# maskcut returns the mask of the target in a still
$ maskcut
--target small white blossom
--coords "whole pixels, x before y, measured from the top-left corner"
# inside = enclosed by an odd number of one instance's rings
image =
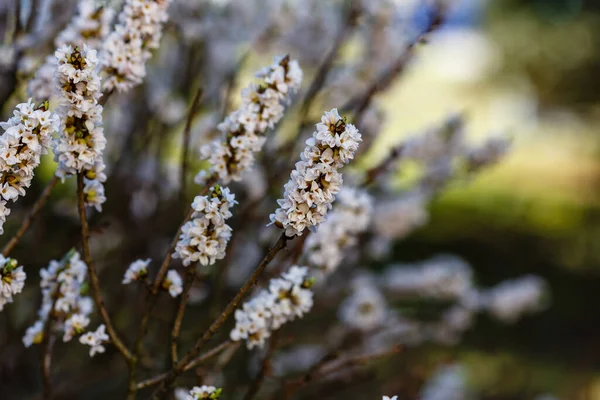
[[[79,340],[81,344],[90,345],[90,350],[89,354],[91,358],[98,353],[104,353],[105,351],[104,343],[109,342],[109,337],[105,331],[105,325],[101,324],[94,332],[88,332],[80,336]]]
[[[213,399],[217,399],[220,397],[222,390],[221,388],[217,388],[213,386],[202,385],[201,387],[195,386],[190,390],[188,395],[183,399],[188,400],[194,400]]]
[[[279,329],[283,324],[293,320],[297,317],[301,317],[311,309],[313,304],[313,293],[309,289],[312,285],[313,281],[307,277],[308,267],[293,266],[279,278],[270,280],[268,290],[264,289],[235,312],[236,325],[230,333],[230,337],[233,341],[246,340],[247,348],[262,347],[271,334],[271,331]]]
[[[140,260],[142,259],[132,262],[126,271],[122,280],[122,284],[128,284],[134,281],[140,280],[147,276],[148,272],[148,266],[152,259]]]
[[[272,129],[282,118],[285,109],[283,104],[288,102],[290,93],[297,91],[300,86],[302,78],[302,72],[296,60],[290,60],[288,56],[275,58],[274,63],[259,72],[257,76],[264,80],[258,85],[252,85],[242,91],[242,104],[239,109],[229,114],[223,122],[217,126],[222,133],[222,137],[201,147],[201,157],[209,161],[210,165],[209,171],[201,171],[196,178],[197,183],[204,182],[209,176],[218,178],[221,183],[228,184],[233,180],[238,181],[242,179],[242,174],[251,169],[255,162],[255,154],[261,150],[265,141],[265,134],[268,129]]]
[[[289,182],[284,185],[285,192],[283,198],[278,200],[279,208],[270,216],[271,222],[284,229],[287,236],[291,237],[301,235],[305,228],[315,227],[324,221],[325,217],[342,185],[342,174],[337,170],[352,159],[362,139],[360,134],[354,125],[346,123],[339,115],[336,108],[324,114],[312,137],[305,142],[307,146],[301,155],[301,161],[297,162],[295,170],[291,173]]]
[[[22,340],[25,347],[29,347],[33,344],[41,344],[43,337],[44,325],[44,321],[38,320],[32,326],[28,327]]]
[[[169,270],[163,283],[163,288],[169,291],[169,294],[174,298],[181,294],[183,290],[183,283],[181,277],[177,271],[173,270]]]
[[[2,311],[5,305],[13,302],[14,296],[22,292],[25,284],[26,274],[22,266],[19,266],[16,260],[10,258],[6,258],[0,255],[0,311]]]
[[[173,258],[181,258],[184,266],[189,266],[193,263],[199,262],[203,265],[211,265],[224,257],[227,244],[231,236],[231,227],[224,222],[231,217],[230,207],[237,203],[233,194],[225,187],[216,186],[211,188],[209,194],[205,196],[196,196],[192,204],[193,211],[192,219],[182,226],[182,233],[173,254]]]
[[[466,386],[466,370],[460,365],[454,364],[441,367],[435,373],[426,383],[422,391],[420,398],[424,400],[460,400],[469,399]]]
[[[84,314],[74,314],[64,322],[64,330],[63,341],[66,342],[70,341],[74,335],[82,333],[89,324],[90,322],[89,318]]]

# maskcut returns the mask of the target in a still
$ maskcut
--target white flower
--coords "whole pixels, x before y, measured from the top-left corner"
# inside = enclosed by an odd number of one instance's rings
[[[192,219],[182,226],[182,233],[173,254],[173,258],[181,258],[184,266],[189,266],[193,263],[199,262],[203,265],[211,265],[224,257],[227,244],[231,236],[231,227],[225,224],[225,220],[231,217],[230,207],[237,203],[233,194],[225,187],[216,186],[211,188],[208,196],[196,196],[192,204],[194,211]]]
[[[71,340],[74,335],[82,333],[87,326],[89,325],[90,321],[88,317],[84,314],[73,314],[70,318],[65,321],[64,326],[64,330],[63,341],[66,342]]]
[[[465,379],[466,371],[461,365],[455,364],[441,367],[435,373],[426,383],[422,391],[420,398],[424,400],[462,400],[468,398],[467,391],[465,385]]]
[[[86,205],[93,206],[100,212],[105,199],[103,182],[107,180],[104,172],[103,151],[106,144],[102,124],[102,107],[98,102],[102,93],[100,89],[100,79],[96,71],[97,63],[96,51],[84,45],[82,50],[78,47],[64,46],[60,47],[55,53],[58,63],[55,78],[56,87],[60,102],[57,112],[61,118],[60,136],[53,141],[54,158],[58,163],[56,175],[61,178],[78,173],[84,173],[84,197]]]
[[[271,331],[278,329],[285,323],[293,320],[297,317],[301,317],[311,309],[313,304],[313,293],[309,289],[313,281],[307,278],[308,267],[291,266],[287,273],[282,274],[281,278],[275,278],[270,281],[268,290],[262,290],[254,297],[243,305],[242,309],[238,309],[235,313],[236,325],[230,333],[230,337],[233,341],[246,340],[247,348],[262,347],[271,334]]]
[[[139,280],[146,276],[148,272],[147,268],[151,261],[151,259],[141,260],[142,259],[132,262],[126,271],[122,280],[122,284],[128,284],[135,280]]]
[[[302,78],[302,72],[296,60],[291,60],[287,57],[277,57],[272,65],[260,71],[257,75],[264,80],[258,85],[251,85],[242,91],[242,104],[239,109],[229,114],[223,122],[217,126],[222,133],[222,137],[202,147],[201,152],[203,159],[207,159],[211,165],[209,171],[201,171],[196,177],[196,183],[205,182],[208,177],[215,177],[225,184],[242,179],[242,174],[251,169],[255,162],[255,154],[261,150],[264,143],[267,129],[271,129],[282,119],[285,108],[282,104],[288,102],[290,93],[297,91],[300,86]]]
[[[47,110],[47,103],[35,107],[30,98],[27,103],[22,103],[17,105],[11,118],[6,122],[0,122],[0,126],[5,132],[0,137],[0,196],[0,234],[3,233],[3,224],[10,211],[6,206],[8,201],[16,201],[19,196],[24,196],[26,190],[30,185],[34,174],[34,170],[40,163],[41,155],[46,154],[50,143],[52,134],[58,130],[59,122],[58,116]]]
[[[169,291],[169,294],[174,298],[181,294],[183,290],[182,285],[183,283],[181,277],[177,271],[173,270],[169,270],[163,283],[163,288]]]
[[[44,325],[44,321],[38,320],[33,326],[28,327],[22,340],[25,347],[29,347],[33,344],[41,344],[43,337]]]
[[[351,296],[344,300],[340,308],[339,316],[342,321],[351,327],[364,331],[372,330],[381,326],[385,321],[387,312],[387,308],[384,297],[376,287],[371,285],[366,285],[358,287]]]
[[[191,389],[185,400],[192,400],[213,399],[218,399],[223,389],[212,386],[203,385],[199,387],[196,386]]]
[[[92,332],[88,332],[82,335],[79,339],[80,343],[90,346],[90,350],[89,354],[92,358],[96,353],[105,353],[105,348],[102,344],[109,341],[109,337],[105,331],[105,325],[101,324],[96,331]]]
[[[26,275],[22,266],[19,266],[16,260],[4,257],[0,255],[0,311],[2,311],[5,305],[13,302],[14,296],[22,292],[25,283]]]
[[[158,48],[162,33],[162,25],[168,18],[167,9],[172,0],[126,0],[122,10],[118,17],[118,22],[113,31],[108,36],[104,42],[100,56],[101,64],[105,78],[103,86],[106,91],[118,90],[119,92],[126,91],[141,83],[146,74],[145,64],[151,57],[150,50]]]
[[[271,222],[284,229],[286,235],[290,237],[301,235],[305,228],[315,227],[325,220],[325,217],[342,185],[342,174],[337,170],[352,159],[361,140],[361,135],[354,126],[345,122],[339,115],[336,108],[322,116],[321,123],[316,125],[317,131],[313,133],[313,137],[306,141],[307,146],[301,156],[301,161],[297,162],[295,170],[291,173],[289,182],[284,185],[285,192],[283,199],[278,200],[279,208],[270,216]]]
[[[388,397],[390,396],[384,396],[383,395],[382,400],[397,400],[398,398],[398,396]]]

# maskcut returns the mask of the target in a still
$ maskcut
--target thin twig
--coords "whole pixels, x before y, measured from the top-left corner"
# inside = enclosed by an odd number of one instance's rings
[[[180,196],[183,204],[186,195],[188,162],[191,131],[192,124],[199,110],[200,102],[204,90],[200,87],[196,92],[189,111],[183,134],[180,174]]]
[[[91,286],[92,296],[101,318],[105,325],[111,341],[127,361],[131,361],[132,357],[130,352],[120,339],[119,336],[114,328],[103,301],[100,289],[98,276],[91,255],[89,247],[89,228],[86,215],[85,206],[84,181],[83,173],[78,173],[77,178],[78,206],[79,215],[81,223],[82,241],[84,260],[87,264],[89,279]]]
[[[228,318],[235,310],[247,293],[256,283],[260,275],[268,265],[285,246],[290,239],[283,232],[275,245],[271,248],[260,263],[234,297],[219,316],[209,327],[195,345],[174,368],[169,371],[168,375],[152,396],[156,397],[170,386],[175,379],[184,371],[184,367],[194,358],[197,356],[201,349],[215,334]]]
[[[187,371],[193,368],[200,363],[216,355],[225,349],[238,344],[229,340],[228,340],[210,350],[194,359],[186,365],[184,366],[183,371]],[[138,390],[153,386],[160,383],[168,377],[168,373],[163,373],[154,377],[143,381],[139,383],[137,383],[136,387]]]
[[[53,189],[59,181],[59,177],[53,176],[44,189],[25,218],[22,222],[20,227],[13,237],[9,241],[2,250],[2,254],[5,258],[14,248],[18,244],[22,237],[29,228],[33,220],[38,214],[46,203]]]
[[[27,19],[26,26],[26,31],[31,34],[35,23],[37,19],[37,15],[38,13],[40,0],[31,0],[30,5],[30,11]]]
[[[48,314],[48,318],[44,324],[41,347],[42,351],[41,358],[41,368],[43,384],[43,396],[44,400],[50,400],[52,397],[52,391],[51,370],[50,372],[52,349],[54,342],[54,338],[51,334],[54,318],[54,311],[60,292],[60,283],[51,297],[53,297],[52,306]]]
[[[180,302],[174,322],[171,334],[171,356],[172,366],[175,367],[178,361],[177,343],[178,341],[182,322],[190,291],[194,283],[196,276],[196,263],[195,263],[187,267],[187,271],[186,282],[182,292]]]
[[[271,373],[271,359],[277,347],[278,343],[278,331],[275,331],[272,336],[270,340],[269,348],[262,362],[261,368],[259,372],[251,384],[251,385],[243,399],[244,400],[252,400],[256,395],[259,391],[264,381],[265,377]]]

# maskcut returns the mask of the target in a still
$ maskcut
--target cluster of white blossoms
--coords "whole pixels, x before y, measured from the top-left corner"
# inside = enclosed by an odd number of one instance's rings
[[[547,304],[546,291],[546,282],[541,278],[534,275],[527,276],[505,281],[492,288],[485,291],[481,294],[483,306],[488,312],[503,322],[512,323],[518,320],[521,316],[542,310]]]
[[[290,179],[284,186],[285,191],[283,199],[278,200],[279,207],[270,217],[272,223],[281,228],[285,229],[285,234],[289,237],[300,236],[306,228],[315,227],[325,220],[325,217],[342,185],[342,174],[337,170],[352,159],[362,139],[360,133],[354,125],[345,122],[340,116],[336,108],[325,113],[312,136],[306,142],[307,146],[301,155],[301,161],[297,162],[295,170],[291,172]]]
[[[357,243],[358,235],[368,229],[373,209],[373,201],[370,195],[364,190],[347,187],[343,187],[338,194],[332,210],[327,217],[326,221],[322,223],[314,234],[308,236],[304,246],[304,252],[310,265],[321,270],[326,274],[330,274],[334,272],[343,260],[345,250]]]
[[[93,310],[93,301],[88,297],[83,295],[87,274],[87,266],[81,259],[78,252],[70,250],[61,261],[52,260],[46,269],[40,269],[40,286],[42,294],[42,303],[38,315],[38,319],[32,326],[28,328],[23,338],[24,345],[28,347],[34,344],[38,344],[42,341],[44,327],[49,317],[54,320],[54,331],[63,333],[63,341],[68,342],[75,336],[83,333],[90,322],[89,316]]]
[[[101,53],[101,65],[105,78],[103,85],[104,90],[109,91],[116,90],[120,92],[127,91],[141,83],[146,75],[146,62],[152,57],[151,50],[158,48],[163,29],[162,25],[168,18],[167,9],[172,0],[126,0],[115,27],[105,40]]]
[[[0,254],[0,311],[2,311],[5,305],[13,302],[13,297],[22,291],[24,287],[26,276],[22,266],[18,266],[18,262],[14,259],[4,257]]]
[[[176,400],[201,400],[206,399],[215,400],[220,398],[222,392],[222,388],[217,388],[213,386],[202,385],[193,387],[190,391],[178,389],[175,392]]]
[[[152,259],[140,260],[142,259],[132,262],[126,271],[122,280],[122,284],[128,284],[134,281],[138,281],[144,279],[148,274],[148,266]]]
[[[289,100],[289,95],[299,89],[302,81],[302,72],[296,60],[291,60],[288,56],[275,58],[275,63],[256,74],[263,79],[260,84],[253,84],[242,91],[242,103],[240,108],[228,115],[223,122],[218,125],[218,129],[222,132],[222,137],[201,147],[201,157],[209,161],[211,168],[207,171],[201,171],[196,177],[196,182],[201,183],[212,177],[217,178],[220,182],[227,184],[232,180],[237,181],[241,180],[243,172],[251,169],[255,161],[255,154],[261,150],[266,139],[264,135],[267,130],[274,127],[282,118],[285,110],[284,104]]]
[[[100,79],[96,71],[98,62],[96,51],[84,45],[82,50],[78,47],[64,46],[58,49],[55,53],[58,63],[55,80],[60,102],[57,112],[61,119],[60,135],[54,142],[53,147],[55,160],[58,164],[56,175],[63,179],[68,175],[83,173],[85,186],[84,191],[86,205],[93,206],[100,212],[105,199],[103,182],[107,179],[104,170],[103,151],[106,144],[102,124],[102,107],[98,102],[102,94],[100,87]]]
[[[0,137],[0,234],[3,234],[3,225],[11,210],[6,205],[9,200],[15,201],[20,196],[24,196],[27,189],[31,184],[34,174],[34,170],[40,163],[41,155],[47,153],[52,137],[52,133],[58,131],[60,121],[56,115],[47,110],[47,102],[36,108],[30,98],[27,103],[22,103],[17,105],[12,117],[6,122],[0,122],[0,127],[5,131]]]
[[[310,288],[315,280],[307,277],[308,267],[292,266],[287,272],[282,274],[281,277],[275,278],[270,281],[268,290],[263,289],[254,297],[243,305],[242,309],[238,309],[235,313],[236,324],[229,337],[234,341],[246,340],[247,348],[262,347],[272,331],[279,329],[284,324],[293,320],[297,317],[301,317],[311,309],[313,304],[313,294]]]
[[[230,193],[228,188],[217,185],[210,188],[209,194],[205,196],[196,196],[192,204],[193,212],[191,220],[184,224],[180,237],[173,254],[173,258],[180,258],[184,266],[188,266],[199,261],[203,265],[212,265],[217,260],[224,258],[227,244],[231,236],[231,227],[224,222],[233,215],[229,209],[236,203],[234,194]]]
[[[105,326],[106,325],[102,324],[93,332],[88,332],[82,335],[79,339],[80,343],[86,345],[90,346],[89,356],[92,357],[98,353],[104,353],[105,351],[104,343],[109,342],[109,337],[106,333]]]
[[[67,45],[74,46],[78,44],[85,43],[88,47],[96,49],[100,48],[104,39],[108,34],[110,30],[110,25],[114,15],[113,10],[109,7],[105,7],[99,6],[97,0],[82,0],[78,2],[78,11],[63,31],[58,34],[54,42],[55,49]],[[57,66],[56,59],[53,55],[49,55],[38,69],[35,75],[28,83],[28,91],[31,96],[37,100],[45,100],[50,98],[53,93],[52,88],[52,82],[55,70]]]

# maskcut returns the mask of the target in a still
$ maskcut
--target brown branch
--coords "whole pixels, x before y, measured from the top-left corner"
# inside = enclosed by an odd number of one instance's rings
[[[227,348],[238,344],[229,340],[228,340],[199,356],[194,359],[186,365],[184,366],[183,371],[187,371],[191,369],[200,363],[207,360],[212,357],[216,355]],[[138,390],[153,386],[160,383],[168,377],[168,373],[164,373],[143,381],[139,383],[137,383],[136,387]]]
[[[196,278],[196,263],[194,263],[187,267],[187,271],[186,282],[181,297],[180,302],[176,316],[174,320],[171,336],[171,356],[172,366],[175,367],[178,361],[177,344],[179,337],[182,322],[190,291]]]
[[[199,110],[200,102],[203,93],[203,89],[199,88],[195,95],[187,117],[183,135],[182,149],[180,173],[180,196],[183,204],[185,200],[187,184],[187,176],[189,152],[190,141],[192,124]]]
[[[365,179],[362,184],[362,186],[367,186],[374,182],[378,177],[388,171],[398,158],[400,158],[404,149],[404,144],[400,144],[392,148],[392,149],[386,158],[381,162],[375,166],[366,171]]]
[[[275,331],[272,336],[270,340],[269,348],[262,362],[261,368],[259,372],[253,381],[251,385],[243,399],[244,400],[252,400],[256,395],[259,391],[264,381],[265,377],[271,373],[271,359],[275,350],[276,350],[278,343],[278,333],[279,332]]]
[[[91,284],[91,290],[94,301],[102,320],[104,323],[111,341],[128,362],[133,358],[130,352],[120,339],[111,321],[103,301],[100,289],[98,275],[92,259],[89,247],[89,228],[86,215],[85,206],[84,181],[83,173],[77,173],[78,210],[81,223],[82,239],[82,243],[84,259],[87,265],[90,284]]]
[[[201,349],[215,334],[221,326],[225,323],[229,316],[233,313],[247,293],[256,283],[260,275],[268,265],[285,246],[290,239],[283,232],[275,245],[271,248],[260,263],[234,297],[219,316],[209,327],[195,345],[177,365],[169,371],[168,375],[152,396],[157,397],[160,393],[164,392],[181,373],[184,372],[184,368],[191,360],[197,356]]]
[[[18,244],[22,237],[29,228],[32,222],[46,203],[54,187],[58,184],[59,178],[55,176],[53,176],[44,189],[25,218],[22,222],[20,227],[13,237],[9,241],[2,250],[2,254],[5,258],[14,248]]]

